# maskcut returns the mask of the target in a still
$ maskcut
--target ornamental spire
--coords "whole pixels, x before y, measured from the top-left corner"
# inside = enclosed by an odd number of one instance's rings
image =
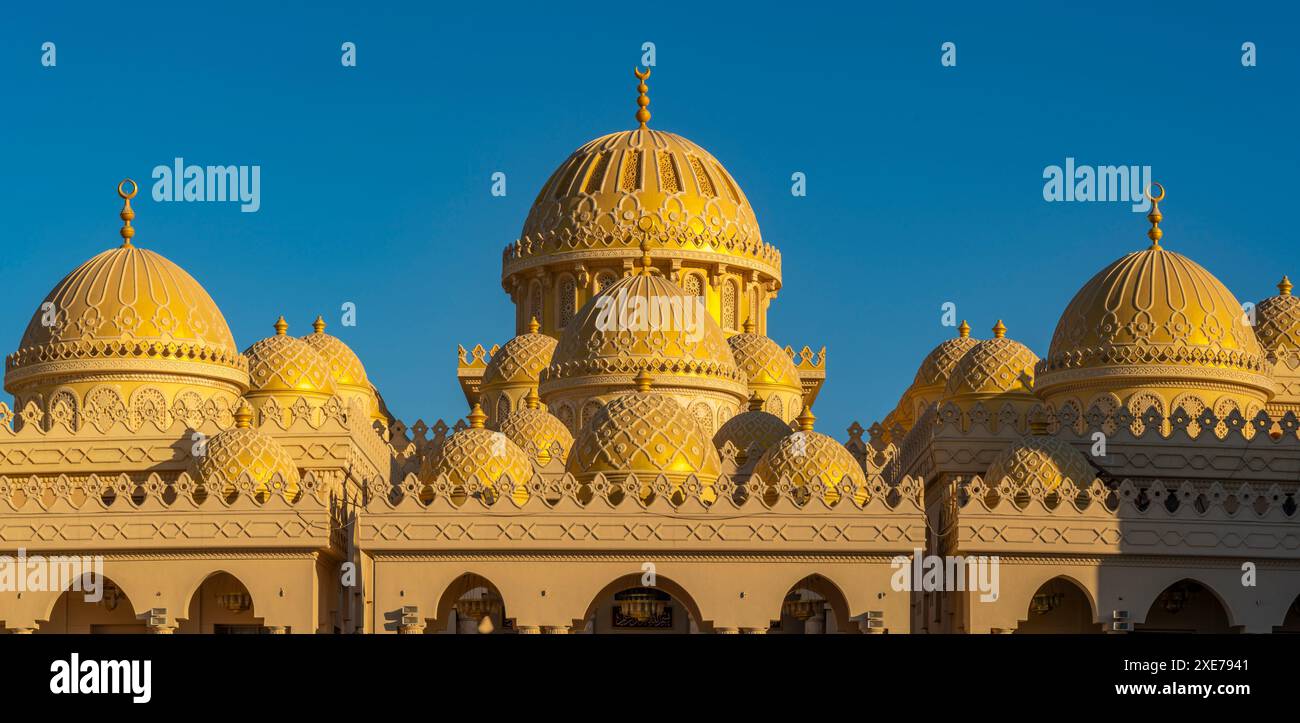
[[[635,376],[634,381],[637,391],[643,393],[651,391],[653,380],[652,376],[644,369]]]
[[[273,325],[277,336],[283,336],[287,334],[288,325],[282,314]]]
[[[252,408],[246,399],[242,399],[239,406],[234,413],[234,417],[236,424],[236,428],[247,429],[251,427],[251,423],[254,413]]]
[[[1159,183],[1153,182],[1146,192],[1146,196],[1152,202],[1152,207],[1147,216],[1148,221],[1153,225],[1147,234],[1152,243],[1150,250],[1160,249],[1159,242],[1163,235],[1163,231],[1159,227],[1163,217],[1159,209],[1159,203],[1165,199],[1165,188]],[[1151,194],[1152,187],[1160,189],[1158,196]]]
[[[1278,290],[1282,296],[1291,296],[1293,286],[1288,277],[1285,274],[1277,285]]]
[[[318,316],[312,325],[312,326],[315,333],[319,334],[323,333],[326,327],[326,324],[323,319],[323,316],[319,315]]]
[[[135,229],[130,225],[135,216],[130,201],[138,193],[138,186],[134,180],[127,178],[120,182],[117,188],[117,193],[124,201],[124,205],[119,215],[124,224],[119,233],[123,239],[122,247],[131,247]],[[128,193],[123,188],[129,183],[132,190]]]
[[[477,429],[484,429],[487,416],[483,411],[479,403],[475,402],[470,413],[467,418],[470,424],[470,428]]]
[[[971,327],[966,320],[963,320],[958,328],[959,338],[969,338],[970,336]]]
[[[810,432],[814,431],[816,416],[812,413],[810,405],[805,404],[800,415],[796,418],[800,431],[805,432]]]
[[[1006,327],[1000,318],[992,329],[995,338],[1005,338],[1007,328]]]
[[[634,68],[634,74],[640,81],[638,88],[639,95],[637,102],[639,108],[635,117],[638,122],[641,129],[645,129],[651,117],[651,115],[647,108],[649,104],[648,91],[648,87],[645,81],[651,76],[651,69],[647,68],[643,73],[639,68]]]

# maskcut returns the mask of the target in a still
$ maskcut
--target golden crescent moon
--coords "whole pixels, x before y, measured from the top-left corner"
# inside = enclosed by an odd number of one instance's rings
[[[652,69],[648,68],[644,71],[644,75],[638,67],[634,67],[634,75],[639,79],[643,81],[649,78],[651,74],[651,70]]]
[[[1146,194],[1147,198],[1153,202],[1158,203],[1164,200],[1165,196],[1165,189],[1162,184],[1153,181],[1148,188]],[[1159,188],[1159,193],[1158,197],[1151,194],[1152,187]]]
[[[128,178],[119,183],[117,190],[120,197],[126,200],[132,199],[138,193],[138,184],[133,180]],[[123,188],[127,183],[131,184],[132,189],[129,194],[124,191]]]

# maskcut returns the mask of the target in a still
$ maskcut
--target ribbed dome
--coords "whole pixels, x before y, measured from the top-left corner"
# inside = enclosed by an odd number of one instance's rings
[[[1272,391],[1263,351],[1233,294],[1209,272],[1180,254],[1155,246],[1146,250],[1128,254],[1103,269],[1082,287],[1061,316],[1046,359],[1039,365],[1040,391],[1048,395],[1090,382],[1131,387],[1136,383],[1174,383],[1220,389],[1227,385],[1261,401]]]
[[[483,374],[482,388],[487,391],[510,385],[536,386],[541,372],[550,363],[558,342],[551,336],[539,333],[534,319],[528,333],[517,335],[505,343],[489,360]]]
[[[1033,382],[1037,357],[1029,348],[1005,336],[1006,327],[999,321],[994,328],[994,338],[979,342],[965,353],[951,372],[944,390],[943,399],[956,399],[1002,397],[1006,395],[1028,398],[1033,396]]]
[[[247,381],[244,363],[222,313],[201,285],[181,268],[155,252],[128,244],[97,254],[67,275],[50,291],[34,313],[17,350],[6,359],[6,389],[12,389],[56,372],[62,375],[80,369],[87,372],[120,371],[200,375],[244,386]]]
[[[763,401],[756,396],[752,398],[749,410],[736,415],[727,420],[713,437],[714,446],[720,450],[729,441],[749,461],[757,462],[764,452],[793,431],[787,423],[773,414],[762,410]]]
[[[697,301],[672,282],[643,270],[620,279],[585,304],[565,331],[548,366],[541,374],[541,396],[549,402],[551,392],[586,384],[598,384],[603,388],[634,388],[633,378],[642,371],[652,374],[663,385],[694,386],[731,394],[739,402],[746,398],[744,375],[739,371],[721,329],[711,317],[693,310]],[[659,311],[675,304],[684,311],[680,318]],[[691,308],[690,319],[684,315]]]
[[[426,484],[433,484],[442,476],[455,487],[467,486],[473,478],[483,487],[496,491],[496,483],[507,475],[514,486],[512,495],[516,501],[521,503],[528,497],[527,486],[535,473],[529,456],[503,433],[486,429],[484,423],[486,416],[476,404],[469,417],[470,426],[452,434],[438,450],[423,460],[419,476]]]
[[[227,496],[235,492],[240,476],[246,474],[253,485],[251,492],[257,499],[264,500],[272,493],[281,491],[291,499],[297,494],[300,477],[294,461],[275,439],[264,433],[251,427],[252,411],[246,404],[235,412],[236,427],[215,434],[207,443],[205,453],[196,459],[195,470],[200,481],[223,484],[223,495]],[[283,487],[280,491],[272,488],[273,477],[278,474]]]
[[[574,439],[567,427],[555,416],[541,409],[535,390],[527,398],[527,405],[509,412],[500,423],[498,430],[540,464],[545,465],[555,458],[563,462],[567,459],[569,452],[573,445]]]
[[[332,396],[336,390],[329,364],[311,345],[301,339],[287,335],[288,325],[281,316],[274,326],[276,334],[254,343],[244,353],[249,362],[250,393],[260,395],[276,395],[291,400],[299,396],[320,398]]]
[[[318,353],[325,362],[337,390],[349,393],[363,403],[371,419],[387,423],[387,418],[380,408],[379,401],[362,362],[353,350],[338,337],[325,333],[326,323],[319,316],[313,324],[313,333],[301,337],[302,341]]]
[[[531,258],[589,249],[609,252],[619,248],[634,256],[642,239],[649,239],[670,252],[717,255],[719,262],[758,268],[779,279],[780,254],[762,241],[755,213],[737,183],[713,156],[691,141],[671,133],[645,128],[605,135],[580,147],[554,172],[537,197],[526,220],[519,241],[506,250],[506,274]]]
[[[985,480],[991,487],[996,487],[1005,479],[1009,480],[1016,490],[1027,490],[1036,483],[1046,490],[1053,490],[1067,480],[1080,488],[1086,487],[1097,477],[1096,473],[1081,453],[1066,442],[1047,435],[1031,435],[1020,439],[998,454],[990,464]]]
[[[694,473],[702,485],[712,485],[721,473],[721,462],[716,450],[699,424],[683,406],[667,395],[646,391],[638,391],[618,396],[600,409],[580,435],[569,456],[566,469],[581,481],[589,481],[601,472],[612,482],[619,483],[634,472],[643,485],[651,483],[661,473],[672,483],[681,483]]]
[[[860,502],[866,499],[866,479],[862,467],[847,448],[831,437],[813,430],[811,413],[806,409],[800,418],[801,429],[782,438],[766,450],[755,466],[752,474],[768,485],[778,484],[784,479],[796,486],[805,486],[819,480],[828,487],[837,487],[847,477],[855,491],[854,497]],[[840,498],[838,492],[828,491],[824,498],[830,503]]]

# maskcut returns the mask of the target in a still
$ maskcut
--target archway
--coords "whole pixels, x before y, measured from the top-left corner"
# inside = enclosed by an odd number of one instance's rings
[[[578,633],[643,635],[652,634],[689,634],[709,631],[709,626],[702,622],[698,606],[688,593],[679,584],[662,576],[656,576],[647,582],[641,575],[631,574],[619,578],[604,587],[593,599],[581,621],[576,621],[573,631]]]
[[[55,602],[47,620],[39,624],[35,634],[136,634],[148,632],[145,620],[137,617],[132,603],[123,591],[109,578],[100,578],[99,600],[87,600],[87,591],[94,592],[93,586],[83,583],[80,589],[69,589],[62,593]]]
[[[855,624],[850,622],[847,602],[843,594],[836,585],[821,575],[812,574],[793,584],[782,601],[779,620],[774,620],[769,630],[769,634],[809,634],[854,633],[860,632]]]
[[[439,624],[436,629],[426,629],[425,633],[466,634],[487,634],[513,632],[512,622],[506,615],[504,598],[497,587],[488,579],[475,573],[464,573],[451,583],[440,599],[437,608],[437,621],[445,621],[445,626]]]
[[[1151,605],[1144,622],[1134,626],[1135,633],[1231,633],[1227,612],[1223,604],[1211,588],[1195,580],[1183,579],[1172,584],[1159,594]]]
[[[186,619],[179,623],[177,633],[229,634],[257,634],[271,632],[263,623],[263,619],[255,615],[254,600],[246,587],[237,577],[221,570],[206,577],[191,597]]]
[[[1074,581],[1064,577],[1056,577],[1041,585],[1030,600],[1027,611],[1028,618],[1016,628],[1015,633],[1038,634],[1046,633],[1059,634],[1096,634],[1102,632],[1102,626],[1094,621],[1095,617],[1092,603],[1086,592]]]
[[[1274,627],[1273,632],[1277,633],[1300,634],[1300,594],[1292,602],[1288,608],[1282,624]]]

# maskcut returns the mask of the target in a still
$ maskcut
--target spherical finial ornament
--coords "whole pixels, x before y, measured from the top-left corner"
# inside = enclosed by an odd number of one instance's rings
[[[323,319],[323,316],[319,315],[318,316],[312,325],[312,326],[315,333],[319,334],[323,333],[326,327],[326,324]]]
[[[999,319],[992,330],[995,338],[1001,339],[1005,337],[1007,329],[1002,320]]]
[[[487,416],[483,411],[479,403],[475,402],[468,417],[470,428],[477,429],[484,429]]]
[[[642,274],[649,274],[653,267],[652,259],[650,251],[651,247],[649,240],[643,238],[640,244],[640,249],[642,253]]]
[[[247,400],[243,398],[240,405],[235,411],[234,416],[236,427],[242,429],[247,429],[251,427],[251,422],[254,415],[252,408]]]
[[[273,325],[277,336],[282,336],[287,334],[288,325],[282,314]]]
[[[963,320],[958,328],[959,338],[969,338],[970,336],[971,328],[967,321]]]
[[[816,416],[812,413],[810,405],[805,404],[800,415],[796,418],[800,431],[805,432],[810,432],[814,431]]]
[[[528,332],[531,334],[537,334],[540,329],[540,324],[536,317],[531,317],[528,326]]]
[[[1281,295],[1286,296],[1291,296],[1293,286],[1288,277],[1284,275],[1281,281],[1276,285]]]
[[[637,391],[643,393],[649,392],[652,386],[653,378],[646,370],[641,370],[634,379]]]
[[[1146,196],[1152,202],[1152,207],[1147,216],[1148,221],[1152,224],[1152,228],[1147,232],[1148,237],[1152,242],[1150,249],[1160,249],[1159,243],[1163,235],[1163,231],[1159,227],[1163,217],[1159,209],[1159,203],[1165,199],[1165,189],[1161,184],[1153,182],[1146,192]],[[1152,194],[1152,188],[1158,188],[1159,192],[1157,196]]]
[[[648,94],[648,87],[645,81],[651,76],[651,69],[647,68],[643,73],[639,68],[634,68],[634,74],[640,81],[638,88],[639,95],[637,102],[639,108],[635,116],[640,128],[646,128],[651,115],[647,108],[649,104]]]
[[[138,185],[134,180],[127,178],[120,182],[117,188],[117,193],[124,201],[124,205],[119,215],[124,224],[120,231],[120,235],[123,239],[123,246],[131,246],[131,240],[134,235],[135,231],[131,224],[135,216],[130,201],[138,193]],[[125,190],[126,184],[130,184],[131,189],[129,193]]]

